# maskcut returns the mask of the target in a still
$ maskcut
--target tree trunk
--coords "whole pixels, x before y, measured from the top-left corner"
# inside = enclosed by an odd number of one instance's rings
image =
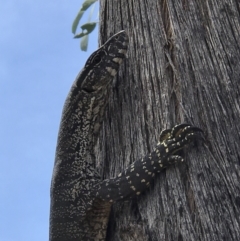
[[[158,176],[149,190],[136,199],[114,204],[110,219],[107,241],[125,241],[136,240],[140,241],[171,240],[204,240],[208,241],[231,240],[240,240],[240,234],[240,112],[240,0],[197,0],[193,1],[155,0],[136,1],[130,0],[101,0],[100,43],[106,41],[108,37],[122,29],[126,29],[130,39],[128,58],[119,71],[110,101],[98,144],[97,155],[99,162],[103,162],[103,178],[114,177],[131,163],[149,153],[156,144],[161,130],[179,123],[190,123],[202,128],[205,133],[205,142],[189,149],[184,155],[185,163],[171,167]]]

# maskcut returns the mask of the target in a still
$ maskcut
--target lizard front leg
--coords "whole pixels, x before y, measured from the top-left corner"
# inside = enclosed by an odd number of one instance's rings
[[[136,161],[133,163],[116,177],[114,178],[107,179],[96,185],[93,191],[93,195],[100,199],[112,202],[132,197],[136,195],[140,195],[150,184],[153,179],[157,173],[171,165],[183,161],[182,157],[176,154],[176,153],[190,143],[199,138],[202,131],[200,128],[187,124],[181,124],[169,129],[162,131],[160,135],[160,142],[156,146],[152,152],[141,159]]]

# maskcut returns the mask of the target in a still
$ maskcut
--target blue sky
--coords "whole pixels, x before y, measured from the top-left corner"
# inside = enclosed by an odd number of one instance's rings
[[[28,0],[2,0],[0,10],[0,108],[1,112],[0,125],[0,160],[1,164],[0,173],[0,241],[38,241],[48,240],[49,214],[49,191],[54,159],[57,136],[61,113],[64,101],[71,85],[76,76],[83,66],[87,58],[97,47],[98,33],[96,29],[90,37],[89,47],[87,53],[80,51],[79,40],[74,40],[71,31],[71,24],[81,5],[81,0],[64,1]]]

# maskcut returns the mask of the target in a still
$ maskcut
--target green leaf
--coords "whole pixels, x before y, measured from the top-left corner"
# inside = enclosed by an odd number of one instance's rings
[[[77,27],[82,16],[83,14],[85,12],[80,10],[77,15],[73,22],[72,27],[72,33],[75,34],[76,32]]]
[[[90,10],[89,17],[88,16],[88,21],[89,23],[93,14],[95,5],[93,5]]]
[[[88,34],[86,33],[82,33],[84,32],[77,34],[73,37],[76,38],[81,38],[86,35]]]
[[[85,29],[88,33],[89,34],[95,29],[97,22],[91,22],[87,23],[81,26],[81,28],[84,32]]]
[[[84,37],[83,35],[81,42],[80,43],[80,47],[82,51],[87,51],[88,43],[88,39],[89,35],[85,35]]]
[[[73,22],[72,27],[72,33],[75,34],[76,32],[77,27],[82,17],[84,12],[94,3],[99,0],[85,0],[85,2],[83,2],[82,6]]]
[[[85,1],[82,5],[82,10],[84,10],[88,9],[91,5],[97,1],[99,0],[85,0]]]
[[[74,38],[80,38],[84,36],[89,34],[95,29],[97,22],[89,22],[91,23],[87,23],[81,26],[82,32],[78,34],[75,35]]]

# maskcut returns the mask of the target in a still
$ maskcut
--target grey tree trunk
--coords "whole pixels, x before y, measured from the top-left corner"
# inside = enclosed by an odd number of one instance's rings
[[[188,150],[185,154],[185,163],[169,168],[158,176],[151,187],[137,199],[114,204],[109,225],[107,241],[125,241],[136,240],[140,241],[171,240],[204,240],[208,241],[231,240],[240,240],[240,91],[240,0],[184,0],[180,1],[170,0],[101,0],[100,43],[106,41],[109,36],[123,29],[129,33],[130,43],[128,57],[120,71],[113,90],[97,149],[98,161],[104,160],[103,177],[113,177],[130,164],[151,151],[157,142],[161,130],[179,123],[191,123],[204,129],[206,142]]]

